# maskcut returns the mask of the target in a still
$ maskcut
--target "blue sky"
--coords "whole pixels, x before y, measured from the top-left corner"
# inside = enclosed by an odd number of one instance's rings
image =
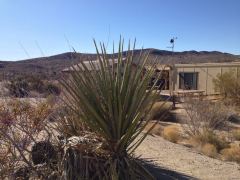
[[[176,44],[176,51],[191,50],[206,50],[210,51],[215,50],[237,54],[240,54],[240,0],[117,0],[22,0],[0,0],[0,60],[17,60],[29,58],[38,57],[43,54],[47,56],[70,51],[69,44],[75,48],[78,52],[95,52],[92,40],[94,38],[99,41],[109,42],[108,48],[111,49],[110,43],[118,41],[120,34],[126,39],[132,39],[137,38],[137,47],[165,49],[169,46],[169,39],[174,36],[178,37]]]

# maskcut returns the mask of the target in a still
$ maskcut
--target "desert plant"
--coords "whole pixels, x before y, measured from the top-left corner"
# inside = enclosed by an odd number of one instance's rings
[[[29,90],[29,86],[26,80],[22,78],[19,78],[21,77],[15,79],[9,82],[11,83],[7,85],[7,87],[10,93],[10,95],[13,95],[15,97],[20,97],[20,98],[28,96]]]
[[[53,94],[54,95],[60,95],[61,90],[60,89],[58,86],[52,83],[49,83],[49,82],[45,84],[44,91],[47,95]]]
[[[229,145],[225,138],[224,137],[220,137],[217,135],[212,131],[205,131],[200,134],[192,137],[197,142],[198,142],[199,145],[202,146],[205,144],[211,144],[215,146],[218,152],[225,148],[228,148],[229,146]]]
[[[226,98],[230,100],[234,103],[239,105],[240,101],[240,78],[237,72],[233,70],[229,70],[231,71],[224,72],[223,74],[218,74],[216,78],[213,79],[213,81],[215,89],[216,92],[220,92]]]
[[[52,108],[48,103],[42,102],[33,105],[33,102],[25,101],[21,101],[16,99],[12,99],[1,102],[0,107],[0,139],[1,145],[0,158],[1,166],[0,173],[1,179],[8,178],[16,171],[19,172],[23,167],[28,169],[25,171],[32,171],[39,175],[41,174],[42,177],[47,177],[47,173],[38,171],[31,161],[30,155],[31,153],[31,148],[33,144],[37,143],[37,141],[42,140],[50,141],[54,134],[47,121],[47,117],[51,114]]]
[[[185,100],[184,107],[187,113],[188,117],[185,118],[183,122],[183,128],[188,135],[193,136],[198,136],[206,133],[207,132],[214,131],[217,129],[222,128],[227,126],[227,122],[232,113],[226,106],[221,103],[217,102],[212,102],[208,100],[199,100],[189,98]]]
[[[154,103],[154,104],[150,112],[149,113],[149,118],[155,120],[163,120],[161,121],[168,119],[166,118],[170,117],[170,111],[172,107],[172,103],[165,101],[161,101]]]
[[[146,132],[147,131],[151,128],[153,129],[149,132],[149,134],[161,136],[162,134],[162,132],[164,128],[164,126],[158,123],[154,126],[154,128],[152,128],[152,125],[156,123],[157,122],[152,121],[154,122],[150,121],[152,122],[149,122],[147,126],[145,128]]]
[[[240,129],[235,129],[237,130],[233,130],[232,134],[234,139],[239,141],[240,139]]]
[[[240,149],[239,145],[233,145],[230,147],[222,150],[221,153],[223,157],[224,160],[233,161],[240,163]]]
[[[153,104],[158,92],[154,90],[156,83],[148,90],[149,83],[154,73],[154,65],[148,70],[143,70],[149,55],[141,52],[138,58],[134,58],[133,51],[130,50],[130,44],[125,59],[123,56],[123,44],[120,40],[116,66],[113,58],[108,56],[104,45],[101,45],[101,53],[95,43],[97,53],[98,63],[90,61],[88,66],[80,60],[80,64],[72,67],[74,71],[70,74],[70,78],[61,81],[64,88],[63,92],[65,96],[64,100],[68,107],[77,115],[78,119],[74,118],[74,123],[77,127],[79,123],[77,121],[82,122],[93,132],[104,140],[104,149],[108,152],[105,158],[102,159],[103,163],[99,164],[100,169],[96,167],[97,162],[95,161],[95,175],[99,175],[99,179],[134,179],[138,177],[144,177],[148,179],[154,178],[133,158],[132,153],[142,142],[147,135],[143,131],[149,120],[147,116]],[[67,172],[72,168],[71,164],[67,164]],[[84,169],[79,169],[75,167],[74,171],[84,171]],[[100,154],[99,161],[101,161]]]
[[[201,147],[201,149],[202,153],[210,157],[216,157],[217,155],[217,149],[216,148],[213,144],[207,143],[205,144]]]
[[[40,95],[46,96],[51,95],[60,95],[61,90],[57,83],[56,83],[49,81],[45,81],[39,77],[33,76],[25,75],[23,76],[19,76],[15,78],[11,79],[11,81],[7,84],[5,85],[6,89],[8,89],[10,95],[16,97],[22,98],[23,97],[27,97],[33,95],[35,96]]]
[[[180,138],[180,133],[179,128],[173,125],[171,125],[166,127],[165,127],[163,131],[163,137],[168,140],[174,143],[176,143]]]

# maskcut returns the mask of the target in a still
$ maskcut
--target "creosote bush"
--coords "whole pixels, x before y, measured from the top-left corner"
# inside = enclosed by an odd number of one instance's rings
[[[217,130],[222,130],[228,128],[228,120],[232,113],[224,104],[217,102],[212,102],[208,100],[200,100],[187,98],[185,102],[184,106],[188,116],[183,123],[182,127],[185,132],[188,136],[190,140],[189,142],[196,148],[205,154],[211,157],[216,157],[217,155],[221,150],[229,147],[229,143],[226,137],[220,137]]]
[[[108,55],[104,45],[100,45],[100,50],[96,47],[98,61],[89,61],[88,66],[81,60],[79,65],[72,67],[72,71],[69,79],[62,80],[63,92],[65,96],[64,100],[69,109],[78,117],[64,122],[71,122],[71,126],[75,129],[75,134],[81,134],[79,126],[83,123],[93,135],[91,136],[101,138],[100,142],[94,146],[99,147],[93,151],[89,152],[87,146],[81,146],[81,149],[76,146],[72,146],[68,150],[65,159],[65,167],[66,177],[69,178],[77,174],[83,178],[107,179],[117,179],[121,180],[134,179],[154,179],[135,157],[134,159],[132,152],[142,143],[148,133],[142,133],[149,121],[148,114],[152,107],[159,92],[154,90],[158,79],[157,77],[153,85],[149,89],[149,83],[155,71],[154,65],[146,71],[144,67],[148,58],[148,54],[141,53],[134,58],[134,54],[129,45],[127,53],[123,57],[123,42],[120,41],[116,58]],[[84,141],[91,141],[86,137]],[[155,126],[153,124],[149,131]]]
[[[239,74],[235,71],[237,70],[231,70],[227,72],[225,72],[222,74],[218,74],[217,76],[213,81],[215,89],[216,92],[220,92],[224,97],[226,100],[230,100],[231,101],[235,104],[239,105],[240,103],[240,79]]]
[[[232,113],[226,106],[221,103],[217,102],[212,102],[209,100],[201,100],[188,98],[186,99],[185,100],[184,107],[186,111],[188,116],[183,122],[183,128],[187,134],[191,137],[192,136],[198,136],[206,133],[207,132],[213,132],[218,129],[224,128],[227,126],[227,122]]]

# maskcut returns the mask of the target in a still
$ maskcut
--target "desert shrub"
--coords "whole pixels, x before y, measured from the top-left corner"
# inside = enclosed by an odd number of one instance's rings
[[[214,85],[215,89],[216,92],[220,92],[226,98],[230,100],[236,104],[240,104],[240,78],[235,70],[231,70],[227,72],[225,72],[222,74],[218,74],[216,78],[214,79],[213,80]]]
[[[56,85],[52,83],[49,83],[49,82],[45,84],[44,91],[47,95],[51,94],[56,95],[60,95],[61,91],[59,87]]]
[[[55,136],[52,129],[47,121],[47,117],[52,113],[52,107],[44,102],[33,104],[33,102],[26,101],[14,99],[1,102],[0,107],[0,131],[1,153],[0,151],[1,170],[0,174],[2,179],[6,178],[10,178],[10,175],[15,174],[21,174],[21,169],[27,169],[32,171],[43,177],[48,176],[43,172],[37,171],[36,167],[32,164],[30,156],[31,150],[32,145],[38,141],[42,139],[43,140],[50,141]]]
[[[237,130],[233,130],[232,135],[234,139],[240,141],[240,129],[235,129]]]
[[[83,121],[79,121],[79,119],[80,117],[69,108],[65,106],[62,106],[58,108],[58,111],[54,117],[57,122],[57,128],[59,132],[63,135],[63,137],[69,138],[73,136],[79,136],[84,135],[86,131],[90,131],[89,130]]]
[[[181,136],[180,137],[180,133],[179,128],[173,125],[172,125],[165,127],[163,131],[163,137],[168,140],[175,143],[179,140]]]
[[[170,111],[172,107],[172,103],[170,102],[164,101],[160,101],[155,103],[154,104],[150,112],[149,113],[149,118],[155,120],[166,120],[170,115]]]
[[[6,86],[9,91],[10,95],[16,97],[21,97],[19,98],[26,97],[31,95],[35,95],[40,94],[45,96],[52,95],[59,95],[61,91],[59,86],[55,83],[47,81],[44,81],[44,80],[34,76],[28,76],[24,75],[26,76],[21,76],[11,80],[9,84]]]
[[[221,103],[216,102],[212,102],[208,100],[204,100],[190,99],[190,98],[185,100],[185,102],[184,107],[187,113],[188,117],[185,118],[183,122],[183,128],[188,135],[193,136],[198,136],[203,134],[206,132],[215,131],[215,130],[223,128],[227,126],[227,122],[232,113],[226,106]]]
[[[222,155],[224,160],[233,161],[240,163],[240,149],[239,145],[234,145],[229,148],[223,149],[221,152]]]
[[[145,139],[146,135],[143,131],[149,121],[147,117],[158,92],[153,96],[150,96],[155,87],[155,83],[151,88],[147,88],[154,73],[154,68],[145,71],[144,68],[147,58],[147,54],[143,54],[133,63],[133,52],[129,49],[126,54],[126,59],[123,58],[123,45],[120,41],[118,56],[117,55],[118,62],[116,66],[111,66],[112,61],[105,51],[105,47],[101,46],[101,53],[97,50],[97,56],[99,61],[98,65],[90,61],[90,69],[81,60],[79,65],[72,67],[74,71],[70,75],[70,79],[65,79],[62,83],[66,105],[76,114],[77,118],[73,120],[75,126],[79,126],[79,122],[83,122],[91,131],[94,136],[100,138],[102,143],[94,145],[96,151],[87,148],[88,144],[77,151],[77,149],[69,149],[68,155],[65,159],[66,164],[65,169],[67,178],[72,178],[76,173],[79,177],[86,178],[88,173],[96,177],[94,179],[140,179],[154,179],[148,172],[132,155],[134,151],[141,143]],[[79,162],[82,162],[83,169],[78,167]],[[92,138],[85,140],[89,142],[98,138]],[[87,159],[92,159],[88,166],[86,162]],[[70,162],[71,158],[74,158],[73,164]],[[149,131],[155,126],[153,124]],[[135,62],[135,69],[132,68]]]
[[[158,123],[154,126],[154,128],[151,127],[157,122],[149,122],[147,126],[145,127],[145,131],[149,131],[147,130],[151,129],[149,132],[149,134],[153,134],[156,135],[161,136],[164,128],[165,127]]]
[[[27,82],[27,81],[22,78],[17,78],[15,79],[10,81],[10,84],[7,85],[7,87],[9,91],[10,95],[14,96],[15,97],[20,97],[20,98],[28,96],[29,90],[29,86]]]
[[[203,146],[205,144],[211,144],[215,146],[218,152],[225,148],[229,147],[229,145],[225,138],[221,137],[220,137],[213,132],[211,131],[206,131],[201,134],[196,136],[191,137],[200,145],[198,146]]]
[[[38,77],[34,76],[30,76],[26,77],[26,79],[29,84],[30,90],[37,91],[39,93],[44,93],[45,87],[44,81]]]
[[[201,149],[202,153],[210,157],[216,157],[217,155],[217,150],[215,146],[213,144],[207,143],[208,144],[204,144]]]

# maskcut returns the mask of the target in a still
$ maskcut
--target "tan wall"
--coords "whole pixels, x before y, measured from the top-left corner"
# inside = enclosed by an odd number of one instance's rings
[[[229,67],[231,66],[209,66],[211,67],[203,66],[198,66],[194,67],[194,65],[190,67],[174,67],[173,70],[173,77],[174,91],[179,90],[179,73],[182,72],[198,72],[198,90],[204,90],[206,95],[217,94],[219,93],[217,92],[215,92],[214,88],[213,79],[216,78],[217,75],[228,71],[233,70],[237,73],[236,74],[240,75],[240,65],[233,67],[235,66]]]

